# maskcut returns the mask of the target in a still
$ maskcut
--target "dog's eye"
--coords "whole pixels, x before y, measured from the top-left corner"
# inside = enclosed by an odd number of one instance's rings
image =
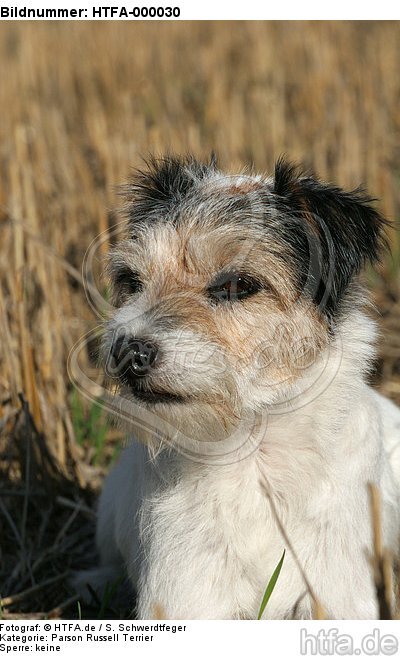
[[[216,280],[208,290],[209,295],[214,301],[221,302],[241,300],[259,291],[261,287],[260,283],[247,275],[243,274],[229,273]]]
[[[142,283],[140,279],[138,274],[132,270],[128,268],[126,269],[122,269],[117,272],[114,277],[114,284],[118,289],[127,293],[134,294],[139,292],[142,288]]]

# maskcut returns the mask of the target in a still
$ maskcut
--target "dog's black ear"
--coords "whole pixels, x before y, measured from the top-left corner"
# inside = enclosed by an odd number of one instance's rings
[[[121,190],[127,201],[127,212],[128,218],[132,224],[140,220],[164,217],[186,196],[198,181],[203,179],[214,171],[216,166],[215,158],[212,158],[209,165],[200,162],[190,155],[181,157],[172,155],[159,158],[151,156],[146,160],[144,168],[133,172],[130,182]]]
[[[287,226],[291,225],[291,236],[288,240],[292,243],[293,251],[299,255],[299,264],[302,271],[302,283],[306,292],[310,294],[322,313],[332,320],[338,310],[346,289],[354,275],[358,273],[366,261],[374,262],[378,260],[381,248],[386,244],[383,229],[387,222],[372,205],[373,201],[363,190],[345,191],[335,186],[321,182],[317,177],[302,175],[295,166],[281,159],[276,163],[274,192],[277,196],[277,204],[283,212],[289,213],[292,221],[286,221]]]

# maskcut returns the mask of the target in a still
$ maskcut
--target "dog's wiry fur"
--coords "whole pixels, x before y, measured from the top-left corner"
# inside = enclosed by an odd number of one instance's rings
[[[304,574],[329,618],[373,618],[378,615],[370,561],[372,538],[367,483],[376,483],[382,494],[385,547],[397,555],[400,524],[400,410],[368,387],[365,380],[374,352],[375,327],[362,309],[367,297],[355,278],[365,261],[377,261],[384,221],[362,191],[346,192],[304,174],[280,159],[273,177],[221,174],[213,160],[208,166],[191,158],[154,160],[126,186],[129,235],[112,253],[110,267],[117,309],[106,325],[104,344],[105,362],[121,330],[127,339],[146,340],[157,345],[157,360],[133,388],[121,375],[119,401],[139,418],[134,440],[109,476],[100,499],[97,538],[104,573],[123,566],[138,595],[137,616],[150,619],[160,606],[167,618],[256,618],[266,584],[286,547],[285,565],[263,617],[282,618],[312,618],[312,598],[305,591]],[[214,294],[238,274],[247,279],[244,297],[227,299]],[[301,565],[299,569],[276,521],[277,512]],[[144,418],[147,411],[157,418],[155,430]]]

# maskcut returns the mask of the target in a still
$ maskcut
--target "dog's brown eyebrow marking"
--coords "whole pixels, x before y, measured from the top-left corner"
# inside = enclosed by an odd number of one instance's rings
[[[249,193],[253,191],[256,191],[264,187],[262,181],[250,180],[246,180],[239,184],[233,184],[225,188],[226,192],[231,195],[244,195]]]

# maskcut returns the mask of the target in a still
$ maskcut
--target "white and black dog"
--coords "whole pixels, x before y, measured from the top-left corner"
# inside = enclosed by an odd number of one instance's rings
[[[274,177],[248,174],[232,175],[219,172],[214,161],[204,165],[189,157],[151,160],[146,170],[137,173],[126,188],[130,233],[112,252],[110,266],[116,311],[106,324],[103,347],[106,372],[117,385],[121,412],[135,423],[134,439],[106,480],[99,504],[97,542],[102,565],[89,579],[107,580],[124,570],[138,594],[137,617],[151,619],[161,612],[169,619],[256,619],[265,587],[286,547],[286,555],[277,584],[265,611],[264,618],[312,618],[316,598],[329,618],[377,618],[378,608],[370,559],[373,541],[367,483],[375,484],[381,493],[384,547],[394,556],[398,554],[400,526],[400,410],[366,385],[366,377],[374,354],[375,324],[363,311],[369,298],[355,278],[366,261],[377,261],[385,222],[362,191],[347,192],[302,173],[282,159],[277,162]]]

